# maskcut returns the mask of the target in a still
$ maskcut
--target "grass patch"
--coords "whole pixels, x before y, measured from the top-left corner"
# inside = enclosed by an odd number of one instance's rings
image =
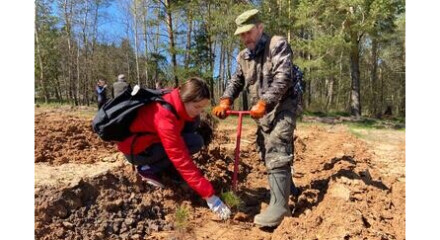
[[[379,124],[378,125],[378,120],[370,119],[362,119],[362,120],[354,122],[347,122],[343,124],[345,124],[352,128],[368,129],[381,128],[385,128]]]
[[[302,127],[319,126],[323,126],[321,127],[328,126],[330,125],[325,123],[319,122],[305,122],[298,120],[297,120],[296,124],[296,128],[299,129]]]
[[[358,121],[348,122],[343,123],[345,124],[351,128],[364,129],[385,129],[404,130],[405,126],[404,122],[393,120],[371,119],[373,118],[364,118]]]
[[[55,109],[65,107],[71,106],[67,103],[53,102],[46,103],[42,102],[35,102],[35,106],[38,107],[44,108]]]
[[[304,110],[303,115],[308,116],[325,117],[336,117],[340,116],[345,117],[349,117],[350,115],[350,113],[349,112],[335,111],[336,112],[331,111],[327,112],[317,111],[305,111]]]
[[[389,117],[379,118],[363,117],[358,120],[351,118],[349,112],[342,112],[338,111],[334,112],[310,111],[306,111],[300,116],[298,116],[298,121],[302,122],[302,116],[304,116],[312,118],[312,121],[317,122],[331,123],[332,122],[341,123],[340,121],[342,118],[342,124],[348,125],[350,127],[366,129],[384,129],[405,130],[405,117]],[[310,122],[310,119],[306,120]]]
[[[234,115],[231,115],[226,118],[227,119],[220,120],[220,124],[222,124],[238,126],[238,116]],[[242,121],[242,126],[252,125],[256,125],[255,120],[254,120],[249,116],[243,116]]]
[[[358,128],[349,127],[348,130],[349,128],[350,133],[357,137],[358,138],[362,139],[366,139],[367,138],[367,134],[362,133],[362,132],[369,131],[369,130]]]
[[[35,98],[34,100],[35,104],[40,104],[40,105],[44,104],[51,105],[68,105],[71,103],[67,100],[63,100],[49,99],[48,102],[45,102],[44,99],[40,98]]]
[[[238,210],[243,206],[243,202],[240,197],[235,194],[234,192],[230,191],[222,193],[221,194],[221,198],[230,209],[234,209]]]
[[[36,112],[40,111],[36,109],[45,110],[54,110],[61,111],[68,114],[76,116],[81,117],[93,118],[96,114],[98,109],[94,106],[74,106],[67,104],[54,102],[52,103],[36,103],[35,106],[35,110]]]

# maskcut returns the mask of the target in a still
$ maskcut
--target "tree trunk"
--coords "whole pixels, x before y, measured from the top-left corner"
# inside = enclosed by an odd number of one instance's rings
[[[288,22],[290,23],[291,21],[291,0],[288,0]],[[287,34],[288,42],[290,45],[291,39],[291,23],[290,25],[289,23],[288,33]]]
[[[156,29],[154,42],[153,49],[153,53],[158,54],[159,41],[160,25],[161,24],[157,24],[157,28]],[[155,56],[154,61],[154,88],[156,85],[158,81],[159,83],[158,75],[159,77],[158,60]],[[160,17],[160,13],[158,10],[156,18],[159,19]]]
[[[149,1],[147,0],[148,1],[143,1],[142,13],[143,13],[142,17],[143,21],[143,34],[145,49],[145,59],[146,63],[145,65],[145,69],[146,81],[145,79],[146,86],[152,88],[153,86],[153,84],[149,81],[148,70],[148,59],[149,61],[148,54],[148,41],[147,36],[148,38],[147,31],[147,21],[148,13]]]
[[[63,100],[61,87],[60,82],[58,76],[55,80],[55,96],[58,102],[61,102]]]
[[[133,13],[134,29],[134,39],[135,47],[134,52],[135,52],[136,70],[137,85],[141,86],[139,72],[139,68],[138,49],[138,40],[137,42],[138,34],[138,30],[137,23],[138,19],[137,12],[137,7],[136,0],[133,1],[134,5]]]
[[[185,69],[187,69],[189,65],[190,57],[191,43],[192,27],[193,25],[192,14],[191,10],[188,10],[188,19],[187,25],[188,23],[188,29],[186,39],[186,49],[184,63]]]
[[[371,88],[372,95],[371,97],[372,109],[372,113],[373,115],[377,115],[377,70],[378,62],[377,53],[378,55],[377,41],[374,37],[372,40],[372,59],[370,76]]]
[[[307,68],[308,72],[308,76],[309,82],[307,85],[307,101],[306,107],[309,107],[311,105],[312,99],[312,82],[313,78],[312,75],[312,71],[311,67],[309,67]],[[310,62],[311,60],[311,54],[309,53],[307,53],[307,58]]]
[[[207,38],[207,42],[209,50],[209,57],[208,55],[209,63],[209,71],[211,75],[210,80],[210,84],[209,82],[211,92],[213,93],[214,88],[213,83],[213,79],[212,79],[214,60],[213,55],[215,47],[213,47],[212,37],[210,31],[210,27],[209,29],[211,22],[210,24],[211,14],[211,6],[209,2],[208,3],[207,11],[208,15],[208,20],[206,21],[204,25],[206,30]],[[215,106],[215,102],[213,98],[211,98],[211,105],[214,106]]]
[[[209,35],[208,35],[209,53],[209,73],[210,71],[209,84],[211,93],[214,94],[214,86],[213,73],[214,63],[213,65],[214,58],[212,57],[215,46],[213,47],[210,39],[211,39]],[[211,98],[211,105],[214,106],[215,106],[215,102],[214,98]]]
[[[77,67],[78,75],[77,73],[78,78],[77,83],[77,88],[78,96],[82,96],[81,103],[85,105],[85,98],[87,94],[87,90],[88,74],[89,66],[88,61],[89,63],[88,48],[87,25],[88,21],[89,3],[90,2],[86,1],[85,12],[83,20],[82,33],[83,37],[84,51],[84,61],[82,61],[83,65],[83,76],[81,79],[80,64],[80,52],[81,54],[80,47],[80,42],[78,38],[78,49],[77,54],[78,52],[77,61]],[[81,82],[82,84],[82,94],[80,94],[81,92]]]
[[[49,95],[47,90],[46,81],[44,77],[44,69],[42,57],[40,49],[39,34],[38,28],[36,24],[35,25],[35,38],[37,55],[40,69],[40,83],[43,90],[43,94],[45,103],[48,103],[49,99]]]
[[[170,48],[169,50],[171,55],[171,59],[173,67],[174,81],[174,87],[178,87],[179,83],[177,75],[177,63],[175,47],[175,42],[173,30],[173,22],[171,10],[171,0],[165,0],[164,5],[165,5],[166,13],[166,21],[169,39],[170,41]]]
[[[97,79],[96,68],[94,60],[97,39],[98,25],[98,16],[99,10],[101,3],[100,1],[96,1],[94,2],[95,6],[94,17],[92,24],[92,26],[93,32],[91,38],[92,38],[91,45],[90,53],[89,57],[89,61],[94,61],[92,62],[90,64],[90,68],[88,76],[88,81],[86,84],[86,91],[85,89],[86,95],[86,103],[88,107],[91,104],[93,93],[90,97],[90,90],[94,90],[94,79]]]
[[[360,90],[360,79],[359,56],[359,38],[357,37],[357,33],[351,33],[351,40],[350,63],[350,73],[352,82],[351,87],[351,114],[357,119],[359,119],[361,115],[361,106],[360,99],[361,101]]]
[[[400,112],[399,110],[400,116],[401,116],[405,117],[406,113],[406,102],[405,85],[406,87],[405,81],[406,81],[405,77],[405,73],[404,73],[401,78],[402,83],[400,84],[403,86],[401,91],[403,96],[401,99],[400,108]],[[405,63],[406,53],[406,47],[405,40],[407,38],[403,38],[403,47],[402,62]]]
[[[339,74],[338,85],[338,89],[336,93],[336,103],[338,108],[341,104],[340,103],[341,101],[339,100],[341,95],[343,96],[346,94],[340,94],[342,93],[343,81],[343,53],[342,50],[340,55],[339,62]],[[345,103],[345,99],[343,99],[343,106]],[[344,110],[345,112],[345,109]]]
[[[68,99],[70,103],[73,98],[72,89],[71,70],[71,52],[70,33],[70,26],[69,15],[67,11],[68,7],[67,6],[67,1],[69,0],[64,0],[63,6],[63,14],[65,22],[65,30],[67,41],[68,46],[67,63],[67,79],[69,87],[68,90]]]
[[[227,84],[227,82],[231,77],[231,57],[233,50],[232,43],[231,43],[228,48],[227,52],[226,63],[227,66],[226,77],[222,83],[222,94],[226,88]]]
[[[334,76],[330,76],[329,80],[328,78],[327,95],[327,100],[326,109],[328,112],[333,103],[334,85],[335,80]]]
[[[77,97],[75,100],[75,104],[77,107],[80,103],[80,83],[81,79],[80,74],[80,38],[78,38],[77,49],[76,63],[77,77],[75,92],[75,94]]]
[[[225,52],[225,48],[224,44],[220,43],[220,56],[219,69],[218,86],[218,95],[222,94],[223,90],[222,88],[224,76],[224,64]]]
[[[385,86],[384,85],[384,81],[382,72],[382,68],[380,66],[379,69],[379,78],[381,83],[380,100],[379,112],[380,112],[379,116],[380,118],[383,112],[384,107],[385,109],[385,104],[384,100],[385,100],[384,94],[384,90]]]
[[[65,20],[65,31],[67,40],[68,50],[67,68],[68,76],[67,74],[69,86],[68,90],[69,100],[71,104],[73,104],[77,105],[78,102],[77,99],[75,87],[75,83],[73,77],[73,66],[74,56],[72,42],[71,26],[73,15],[72,11],[73,5],[72,1],[65,0],[62,4],[64,20]]]

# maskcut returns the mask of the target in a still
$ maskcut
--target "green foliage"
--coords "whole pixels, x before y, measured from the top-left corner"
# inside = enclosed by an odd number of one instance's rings
[[[221,193],[221,198],[229,208],[234,209],[240,209],[243,205],[243,201],[240,199],[241,198],[234,193],[235,192],[229,191],[227,192]]]
[[[36,4],[35,27],[35,34],[36,38],[35,45],[35,80],[36,78],[35,90],[37,98],[43,98],[47,97],[49,101],[51,93],[56,92],[55,86],[57,78],[61,71],[61,64],[60,66],[61,56],[59,50],[57,49],[58,45],[61,40],[61,36],[60,31],[55,27],[58,23],[59,19],[52,14],[49,1],[42,0],[38,0],[34,3]],[[42,76],[45,79],[41,79]],[[37,37],[38,39],[38,45],[37,42]]]
[[[180,231],[186,231],[186,230],[188,226],[189,214],[190,216],[188,208],[183,205],[181,205],[176,209],[175,216],[175,224],[176,228]]]
[[[359,121],[353,122],[348,122],[347,125],[352,129],[389,129],[404,130],[405,128],[405,123],[400,119],[391,119],[385,120],[366,118],[364,118]]]
[[[122,9],[120,17],[105,9],[113,1],[68,1],[72,6],[72,11],[64,12],[63,1],[37,0],[35,22],[39,41],[38,46],[39,52],[35,51],[35,92],[38,99],[74,102],[78,98],[77,104],[91,104],[95,101],[94,86],[97,78],[104,78],[111,84],[119,73],[124,73],[131,84],[137,84],[137,74],[143,86],[153,87],[156,80],[165,81],[167,86],[174,86],[174,74],[181,81],[191,76],[199,76],[211,82],[216,102],[224,89],[218,85],[229,78],[237,64],[235,58],[239,50],[244,47],[237,36],[232,35],[236,29],[235,18],[245,10],[256,8],[261,11],[265,32],[285,36],[290,40],[294,62],[304,70],[307,87],[305,97],[305,110],[330,114],[337,112],[348,112],[350,106],[352,85],[351,58],[356,53],[359,57],[360,100],[363,115],[369,117],[381,117],[387,108],[391,108],[393,116],[405,117],[405,0],[274,0],[260,1],[208,0],[170,1],[171,5],[167,10],[162,1],[136,1],[138,12],[147,14],[138,17],[138,50],[134,46],[134,34],[133,1],[113,2]],[[113,26],[112,18],[124,23],[123,33],[113,38],[109,36],[108,25]],[[167,28],[167,12],[173,16],[175,46],[171,49]],[[175,69],[170,58],[172,54],[176,54],[177,64]],[[136,65],[136,54],[139,62],[139,74]],[[93,24],[96,19],[96,30]],[[187,35],[191,38],[188,44]],[[238,98],[237,103],[243,102]],[[146,31],[144,40],[144,26]]]

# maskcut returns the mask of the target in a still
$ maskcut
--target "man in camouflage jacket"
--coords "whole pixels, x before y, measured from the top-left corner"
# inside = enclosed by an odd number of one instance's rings
[[[280,36],[271,37],[263,32],[263,25],[258,17],[258,10],[254,9],[243,13],[236,18],[237,29],[234,35],[239,35],[246,48],[237,55],[237,67],[236,71],[230,80],[223,95],[220,99],[220,104],[212,110],[213,114],[222,119],[227,117],[226,111],[230,109],[233,102],[243,90],[248,92],[252,106],[251,115],[256,121],[258,125],[257,134],[257,145],[259,153],[267,168],[271,195],[270,204],[266,211],[255,216],[254,223],[263,226],[271,227],[279,225],[285,216],[292,216],[288,206],[288,201],[291,189],[294,189],[291,172],[291,168],[293,157],[293,136],[295,125],[297,97],[294,93],[292,65],[292,51],[286,39]]]

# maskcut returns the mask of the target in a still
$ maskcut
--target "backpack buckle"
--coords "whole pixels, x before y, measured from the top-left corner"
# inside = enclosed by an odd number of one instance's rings
[[[139,85],[135,85],[131,93],[132,96],[136,95],[140,89],[140,86]]]

